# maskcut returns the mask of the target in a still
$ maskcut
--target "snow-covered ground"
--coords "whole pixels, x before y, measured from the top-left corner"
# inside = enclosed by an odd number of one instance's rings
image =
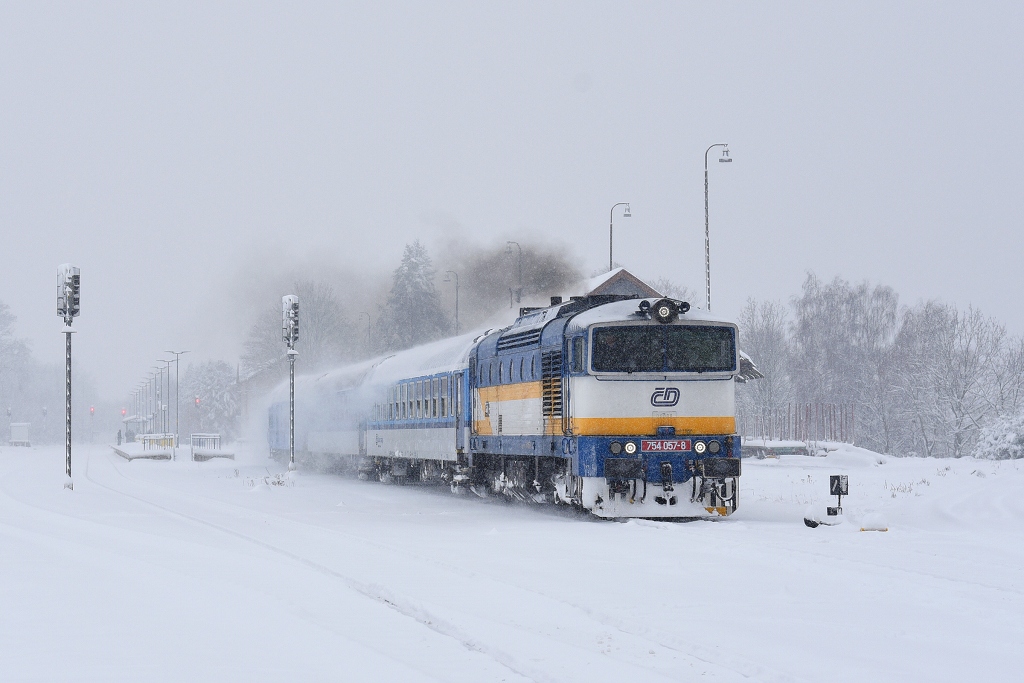
[[[240,448],[238,462],[126,461],[107,448],[79,446],[75,451],[75,491],[63,491],[63,449],[0,447],[0,679],[6,681],[709,681],[927,681],[1014,680],[1024,668],[1024,462],[894,459],[847,447],[824,458],[792,456],[744,463],[742,504],[736,516],[715,522],[600,522],[555,509],[452,496],[437,489],[389,486],[327,475],[302,474],[293,485],[277,485],[280,467]],[[849,474],[844,525],[808,529],[801,520],[807,507],[828,505],[828,474]],[[871,512],[885,519],[889,532],[858,532],[860,521]]]

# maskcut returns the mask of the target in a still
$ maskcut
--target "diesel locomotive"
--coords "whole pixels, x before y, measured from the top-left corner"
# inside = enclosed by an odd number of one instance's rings
[[[735,384],[760,374],[739,350],[737,325],[672,299],[602,295],[553,300],[549,307],[521,309],[519,318],[508,327],[452,338],[322,374],[296,379],[295,446],[298,458],[351,466],[362,477],[398,482],[418,481],[443,483],[456,492],[471,491],[481,496],[502,495],[525,501],[573,505],[605,518],[674,518],[726,516],[738,509],[742,441],[736,432]],[[272,454],[288,454],[288,399],[279,392],[269,411],[268,441]]]

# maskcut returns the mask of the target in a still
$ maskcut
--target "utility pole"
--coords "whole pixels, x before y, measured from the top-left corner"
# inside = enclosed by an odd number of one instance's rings
[[[371,321],[370,314],[362,310],[357,317],[360,317],[364,315],[367,317],[367,351],[369,352],[371,345]]]
[[[459,277],[457,272],[448,269],[446,272],[445,282],[450,282],[452,281],[450,276],[454,275],[455,289],[455,334],[458,335],[460,330],[459,317]]]
[[[523,287],[522,282],[522,250],[520,244],[515,241],[507,241],[506,253],[510,253],[512,244],[516,246],[518,250],[518,257],[517,261],[518,265],[518,270],[517,289],[515,293],[515,303],[521,303],[521,299]]]

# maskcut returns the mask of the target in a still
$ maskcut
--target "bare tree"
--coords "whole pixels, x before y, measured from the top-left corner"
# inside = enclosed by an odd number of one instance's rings
[[[759,416],[762,420],[769,419],[793,399],[792,384],[789,372],[791,350],[787,332],[787,319],[786,310],[782,303],[768,301],[758,302],[751,297],[741,313],[739,320],[741,349],[750,356],[764,376],[763,378],[740,386],[738,396],[743,414],[750,417]]]
[[[342,363],[355,357],[353,342],[357,337],[331,285],[322,281],[300,280],[295,283],[292,293],[298,295],[300,302],[300,336],[296,346],[304,371],[318,370]],[[267,372],[281,371],[285,364],[285,354],[286,348],[282,339],[280,302],[276,301],[263,312],[250,330],[241,360],[246,376]]]

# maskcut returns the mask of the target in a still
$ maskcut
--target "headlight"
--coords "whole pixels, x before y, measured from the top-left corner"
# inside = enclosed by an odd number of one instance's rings
[[[694,443],[694,451],[698,454],[703,454],[707,448],[707,445],[702,441],[698,441]]]
[[[617,441],[610,442],[609,448],[610,452],[614,455],[618,455],[622,452],[622,448],[623,448],[621,443]]]
[[[720,442],[716,441],[712,441],[708,443],[708,451],[712,454],[716,454],[720,452],[721,446]]]
[[[637,445],[633,442],[628,442],[624,444],[624,449],[626,453],[631,455],[635,453],[637,449]]]

